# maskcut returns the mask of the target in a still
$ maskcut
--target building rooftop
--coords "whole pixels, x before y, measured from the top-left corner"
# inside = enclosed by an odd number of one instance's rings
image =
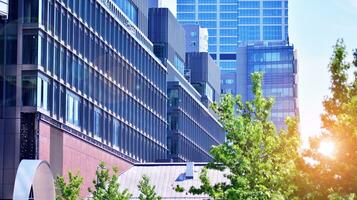
[[[120,186],[123,189],[127,188],[133,195],[132,199],[137,199],[140,193],[137,186],[144,175],[148,176],[150,179],[150,183],[155,186],[156,193],[164,199],[211,199],[206,195],[193,195],[187,192],[191,186],[199,187],[201,183],[199,179],[199,176],[202,170],[207,163],[185,163],[148,163],[144,164],[136,164],[127,171],[123,173],[119,176]],[[213,170],[209,170],[208,175],[212,184],[214,184],[227,181],[228,180],[224,177],[224,173],[219,171]],[[183,192],[176,192],[175,189],[178,185],[186,190]],[[185,176],[190,173],[190,169],[193,169],[193,177]],[[193,168],[189,167],[192,166]]]

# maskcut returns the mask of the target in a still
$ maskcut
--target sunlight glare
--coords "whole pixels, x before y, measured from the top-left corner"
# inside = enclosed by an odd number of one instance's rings
[[[330,141],[321,141],[320,145],[318,149],[318,152],[324,156],[328,157],[333,158],[335,153],[335,146],[334,142]]]

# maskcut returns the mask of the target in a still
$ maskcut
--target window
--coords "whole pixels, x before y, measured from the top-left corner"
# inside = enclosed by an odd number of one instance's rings
[[[259,24],[260,22],[260,18],[253,18],[251,17],[247,18],[241,17],[239,18],[238,19],[238,24]]]
[[[260,38],[260,27],[258,26],[239,26],[238,29],[238,40],[241,41],[246,41],[259,40]]]
[[[37,43],[38,38],[37,35],[33,34],[29,35],[24,35],[23,38],[23,64],[37,64],[38,62],[38,41]]]
[[[266,9],[264,10],[263,11],[263,15],[266,16],[282,16],[282,10],[280,9]]]
[[[215,100],[214,95],[214,90],[210,85],[206,83],[205,94],[209,100],[213,101]]]
[[[115,0],[115,2],[124,13],[133,23],[138,24],[138,10],[136,6],[129,0]]]
[[[221,13],[220,16],[221,19],[226,20],[233,20],[237,19],[237,13]]]
[[[195,14],[193,13],[178,13],[177,15],[177,19],[182,20],[194,20],[195,18]]]
[[[182,74],[184,74],[184,62],[178,57],[179,56],[175,54],[174,59],[174,65],[178,71]]]
[[[47,45],[47,66],[46,70],[50,71],[51,73],[53,68],[54,62],[53,56],[54,50],[53,50],[54,48],[53,43],[51,38],[48,38]]]
[[[37,94],[37,80],[36,76],[28,75],[23,75],[22,78],[22,105],[25,106],[36,106]]]
[[[237,34],[237,29],[221,29],[220,31],[220,35],[223,36],[236,36]],[[212,36],[211,34],[210,36]]]
[[[193,5],[177,5],[177,11],[180,12],[195,12],[195,6]]]
[[[101,120],[102,118],[102,114],[100,109],[98,108],[94,108],[93,127],[94,136],[96,139],[100,139],[101,138],[102,126]]]
[[[47,0],[42,0],[42,9],[41,24],[46,27],[47,27],[47,16],[48,8],[48,4]]]
[[[280,1],[263,1],[263,7],[266,8],[281,8],[282,6],[282,2]]]
[[[80,119],[79,121],[80,112],[79,107],[80,101],[79,97],[75,94],[71,92],[67,91],[66,96],[66,121],[73,125],[77,126],[78,128],[80,125]]]
[[[53,103],[52,112],[54,117],[55,117],[59,116],[60,110],[59,111],[60,107],[59,105],[60,95],[60,91],[59,84],[55,81],[53,81],[53,90],[52,105]]]
[[[54,24],[55,22],[54,27],[55,31],[54,32],[56,36],[59,36],[61,27],[60,28],[61,24],[61,12],[58,4],[56,2],[55,7],[55,15]]]
[[[263,23],[266,24],[282,24],[282,18],[278,17],[280,18],[263,18]]]
[[[217,12],[217,10],[216,5],[199,5],[198,7],[198,11],[203,12]]]
[[[16,76],[7,76],[5,79],[5,105],[8,106],[15,106],[16,104],[16,92],[13,91],[16,91]]]
[[[241,8],[259,8],[260,6],[260,2],[258,1],[239,1],[238,3],[238,7]]]
[[[220,11],[223,11],[228,12],[226,11],[232,12],[236,12],[237,10],[237,6],[235,5],[221,5],[220,7]]]
[[[37,106],[46,110],[49,111],[49,84],[48,80],[42,77],[38,77],[37,82],[38,82],[37,93],[38,94],[37,99]]]
[[[24,3],[24,23],[37,23],[38,21],[38,15],[39,11],[38,10],[39,7],[38,2],[40,1],[36,0],[25,0]]]
[[[202,27],[209,28],[216,28],[217,26],[217,22],[215,21],[199,21],[199,25]],[[212,36],[211,34],[210,36]]]
[[[119,147],[120,141],[119,143],[119,138],[120,124],[118,120],[114,119],[113,122],[112,138],[112,143],[113,147]]]
[[[224,28],[233,28],[237,27],[237,21],[236,20],[234,21],[222,21],[220,22],[220,26]]]
[[[265,26],[263,27],[264,35],[264,40],[281,40],[282,38],[282,27],[280,26]]]

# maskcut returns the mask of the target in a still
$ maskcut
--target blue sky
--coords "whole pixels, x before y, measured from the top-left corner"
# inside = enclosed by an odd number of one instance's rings
[[[289,28],[290,40],[295,46],[298,52],[299,72],[299,99],[301,119],[301,131],[305,139],[308,135],[313,135],[320,132],[320,115],[323,111],[322,102],[325,96],[328,95],[330,82],[327,66],[332,54],[332,47],[338,38],[343,38],[349,51],[350,59],[352,59],[351,50],[357,48],[357,0],[289,0]]]

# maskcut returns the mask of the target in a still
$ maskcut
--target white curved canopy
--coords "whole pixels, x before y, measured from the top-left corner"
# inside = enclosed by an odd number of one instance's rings
[[[50,169],[48,162],[40,160],[22,160],[18,168],[16,176],[13,196],[13,200],[28,200],[31,190],[31,186],[33,189],[33,195],[35,200],[55,200],[55,189],[53,175]]]

